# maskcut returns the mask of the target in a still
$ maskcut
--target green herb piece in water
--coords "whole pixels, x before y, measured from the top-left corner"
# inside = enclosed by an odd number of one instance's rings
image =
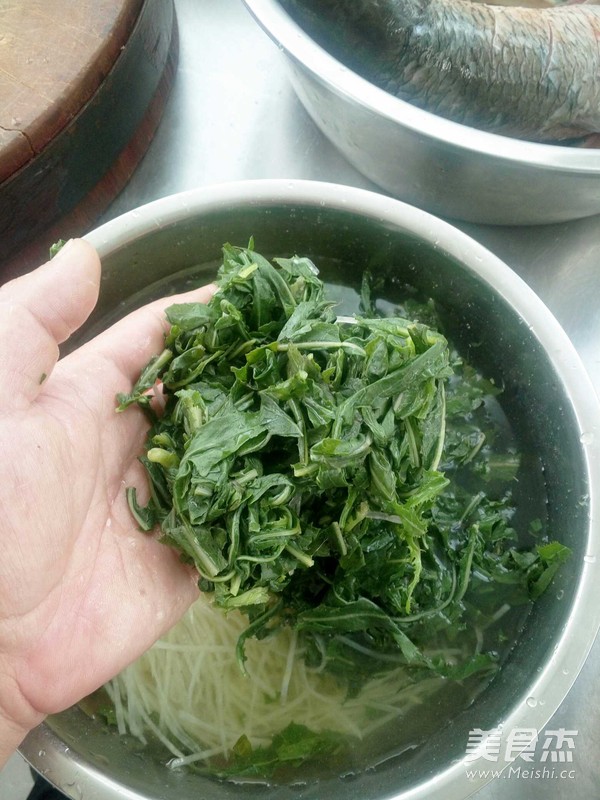
[[[514,510],[511,489],[520,459],[515,451],[497,452],[487,440],[484,405],[499,389],[462,362],[436,327],[434,304],[407,304],[407,316],[381,317],[372,300],[368,278],[363,281],[361,315],[338,318],[314,265],[306,257],[278,258],[271,263],[252,249],[224,245],[217,292],[208,303],[176,304],[166,311],[170,325],[162,352],[149,363],[131,393],[119,395],[119,411],[136,404],[149,411],[152,386],[159,380],[167,403],[163,415],[153,420],[142,461],[149,477],[150,501],[141,508],[134,488],[127,491],[132,512],[143,531],[160,525],[162,540],[200,570],[200,585],[224,610],[239,608],[249,616],[249,627],[239,640],[238,655],[242,668],[247,637],[264,638],[287,624],[299,631],[307,660],[345,677],[352,692],[376,672],[398,665],[459,680],[495,668],[498,658],[495,646],[482,649],[482,631],[492,629],[505,608],[540,596],[570,551],[539,536],[534,549],[523,549],[512,525]],[[259,754],[270,760],[270,748]]]
[[[279,769],[289,767],[297,768],[306,762],[316,757],[329,758],[342,751],[347,744],[346,737],[329,731],[315,732],[305,726],[292,723],[275,735],[268,746],[253,747],[246,736],[242,735],[232,750],[231,757],[225,767],[210,767],[209,773],[222,778],[233,777],[260,777],[271,776]]]

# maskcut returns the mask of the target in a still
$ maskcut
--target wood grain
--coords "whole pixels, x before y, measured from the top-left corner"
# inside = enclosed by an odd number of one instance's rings
[[[143,4],[143,0],[0,0],[0,183],[40,152],[79,112],[96,91],[112,67],[127,39]]]
[[[141,0],[141,8],[125,44],[120,47],[112,67],[97,89],[82,107],[46,145],[0,185],[0,282],[30,269],[46,259],[50,243],[60,238],[82,235],[96,220],[123,187],[146,151],[158,124],[175,76],[178,50],[177,24],[173,0]],[[4,131],[0,136],[6,154],[28,144],[27,136],[16,131]],[[79,0],[69,0],[75,5]]]

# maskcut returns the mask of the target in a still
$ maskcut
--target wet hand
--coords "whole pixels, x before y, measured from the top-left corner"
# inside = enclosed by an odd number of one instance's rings
[[[45,715],[62,710],[98,687],[149,647],[185,611],[198,594],[195,574],[170,550],[136,528],[125,499],[125,486],[135,485],[143,491],[145,483],[137,459],[148,426],[142,412],[115,413],[115,394],[129,389],[151,355],[160,349],[164,328],[163,309],[174,301],[173,297],[142,308],[59,361],[58,346],[83,324],[97,301],[101,268],[95,250],[79,239],[68,243],[49,264],[0,288],[0,444],[2,455],[0,466],[0,692],[0,764]],[[208,287],[195,293],[195,299],[208,300],[212,290]]]

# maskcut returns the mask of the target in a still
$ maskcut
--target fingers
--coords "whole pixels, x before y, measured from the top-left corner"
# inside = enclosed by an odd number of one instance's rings
[[[116,392],[128,392],[151,357],[161,352],[164,346],[164,335],[169,325],[163,312],[171,305],[184,302],[208,302],[216,290],[215,286],[211,284],[193,291],[157,300],[131,313],[86,344],[66,357],[61,363],[61,368],[71,371],[83,368],[83,364],[93,368],[99,364],[103,364],[103,391],[111,391],[111,403]]]
[[[52,371],[58,358],[58,345],[63,342],[87,319],[97,300],[100,277],[100,261],[92,246],[81,240],[70,240],[53,259],[31,273],[11,281],[0,288],[0,384],[9,391],[3,391],[3,407],[25,407],[35,399],[43,384]]]
[[[62,409],[66,389],[70,405],[76,401],[78,406],[92,412],[101,435],[104,457],[109,469],[117,473],[139,455],[148,427],[147,417],[133,409],[123,414],[116,413],[116,394],[129,392],[150,358],[163,350],[165,330],[169,327],[163,310],[170,305],[180,302],[207,302],[217,288],[210,285],[194,291],[158,300],[133,312],[61,360],[55,370],[55,384],[48,386],[42,401],[46,406],[51,403],[56,414],[58,397]]]

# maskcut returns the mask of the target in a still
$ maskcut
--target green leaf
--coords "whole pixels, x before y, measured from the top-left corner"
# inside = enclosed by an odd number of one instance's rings
[[[252,777],[272,778],[282,766],[289,765],[297,768],[307,761],[316,757],[327,758],[342,750],[347,743],[347,738],[337,733],[326,731],[315,732],[304,726],[292,722],[284,729],[273,737],[271,745],[253,748],[245,735],[241,736],[232,749],[232,757],[226,768],[218,768],[212,773],[222,778]]]
[[[530,597],[534,600],[541,596],[547,589],[561,565],[565,563],[572,554],[572,550],[559,542],[551,542],[536,547],[541,563],[541,568],[532,567],[532,575],[530,579],[529,590]]]
[[[201,303],[181,303],[170,306],[165,310],[165,314],[170,325],[178,327],[180,331],[188,332],[198,328],[205,327],[215,322],[217,318],[216,310],[208,305]]]

